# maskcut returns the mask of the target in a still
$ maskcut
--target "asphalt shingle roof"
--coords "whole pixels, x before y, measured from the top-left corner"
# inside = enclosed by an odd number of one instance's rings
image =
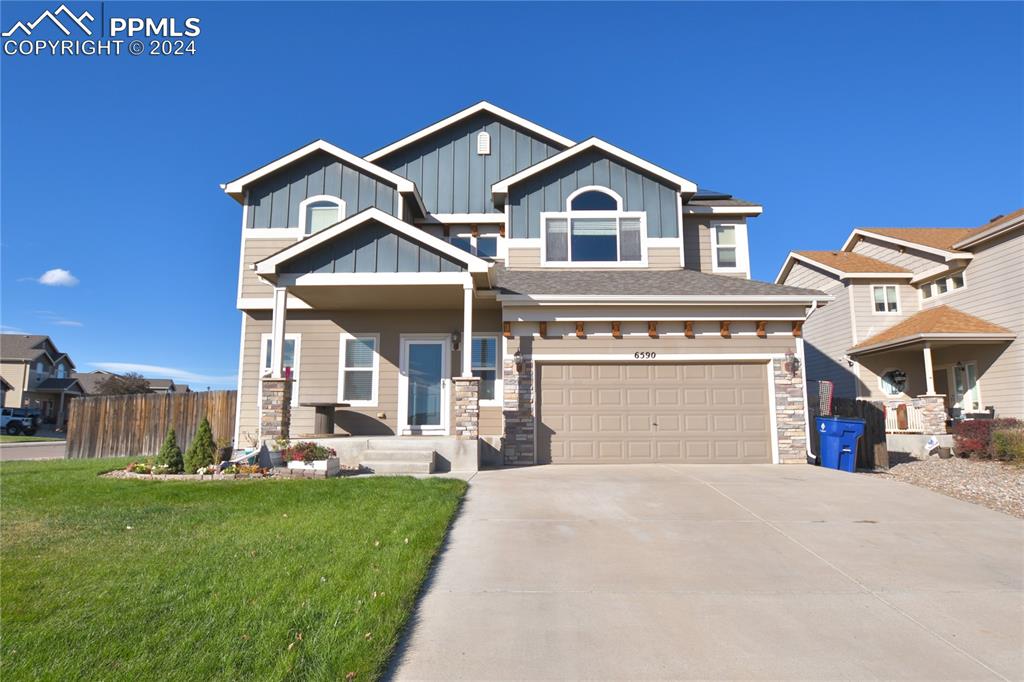
[[[62,379],[56,378],[49,378],[44,380],[34,387],[32,390],[41,391],[63,391],[67,390],[77,383],[77,379],[73,378],[66,378]]]
[[[504,294],[538,295],[651,296],[694,295],[713,296],[803,295],[807,296],[824,295],[820,291],[707,273],[684,269],[670,270],[508,270],[500,265],[495,265],[496,287]]]
[[[44,335],[2,334],[0,338],[0,355],[3,359],[26,360],[33,360],[45,351],[42,345],[48,337]]]
[[[795,253],[822,265],[838,270],[844,273],[887,273],[912,274],[907,269],[902,267],[860,254],[851,252],[833,251],[797,251]]]
[[[853,346],[853,350],[894,342],[921,335],[954,333],[963,334],[1011,334],[1010,330],[947,305],[941,305],[917,313],[878,334],[872,336]]]

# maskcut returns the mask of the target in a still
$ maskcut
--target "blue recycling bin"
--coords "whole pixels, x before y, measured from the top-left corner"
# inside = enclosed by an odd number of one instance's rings
[[[856,471],[856,461],[858,441],[864,432],[865,424],[864,420],[859,419],[835,417],[816,417],[816,426],[819,436],[820,466],[852,472]]]

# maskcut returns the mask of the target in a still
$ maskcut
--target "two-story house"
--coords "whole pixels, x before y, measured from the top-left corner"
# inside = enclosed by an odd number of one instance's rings
[[[0,334],[0,375],[11,387],[5,395],[5,406],[29,408],[38,411],[44,423],[53,423],[61,426],[66,422],[68,411],[68,401],[83,394],[82,388],[73,376],[75,365],[67,354],[60,352],[47,335]]]
[[[595,137],[578,142],[483,101],[362,157],[320,139],[221,186],[242,208],[237,308],[242,318],[236,443],[346,431],[365,450],[374,436],[459,441],[439,465],[475,469],[480,461],[493,464],[640,462],[805,462],[806,442],[800,328],[811,306],[828,299],[818,291],[750,280],[747,229],[763,207],[720,192],[699,189],[694,182]],[[347,455],[365,461],[370,455],[346,448]]]
[[[1024,417],[1024,225],[1024,208],[974,228],[855,228],[840,251],[796,251],[789,254],[775,282],[780,284],[816,288],[832,295],[834,300],[811,314],[805,325],[807,372],[811,394],[817,393],[817,380],[831,381],[837,397],[883,400],[891,406],[906,404],[910,414],[903,424],[896,424],[894,410],[888,410],[887,423],[889,430],[930,434],[945,433],[945,419],[989,411],[1000,417]]]

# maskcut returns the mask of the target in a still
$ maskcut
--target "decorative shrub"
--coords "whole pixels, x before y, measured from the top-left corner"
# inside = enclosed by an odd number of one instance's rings
[[[992,456],[1000,460],[1011,461],[1024,465],[1024,428],[1013,428],[1009,429],[997,429],[992,431],[991,444],[991,450]]]
[[[169,428],[164,442],[159,451],[155,461],[156,466],[163,470],[159,473],[181,473],[184,469],[184,464],[181,451],[176,441],[176,435],[173,428]]]
[[[196,473],[199,469],[213,465],[216,451],[216,447],[208,420],[204,417],[200,424],[194,437],[184,455],[184,462],[185,470],[189,473]]]
[[[992,430],[1016,429],[1024,427],[1024,422],[1016,419],[977,419],[957,422],[952,428],[956,452],[961,456],[971,456],[981,458],[990,458],[992,454]]]
[[[285,461],[301,461],[308,464],[314,461],[324,460],[336,456],[335,450],[331,448],[307,441],[298,443],[290,446],[282,451],[282,456]]]

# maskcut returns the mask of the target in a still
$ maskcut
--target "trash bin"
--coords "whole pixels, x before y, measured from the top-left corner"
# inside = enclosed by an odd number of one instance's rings
[[[860,419],[833,417],[816,417],[816,426],[819,436],[820,466],[854,472],[856,468],[857,447],[859,439],[864,433],[865,421]]]

